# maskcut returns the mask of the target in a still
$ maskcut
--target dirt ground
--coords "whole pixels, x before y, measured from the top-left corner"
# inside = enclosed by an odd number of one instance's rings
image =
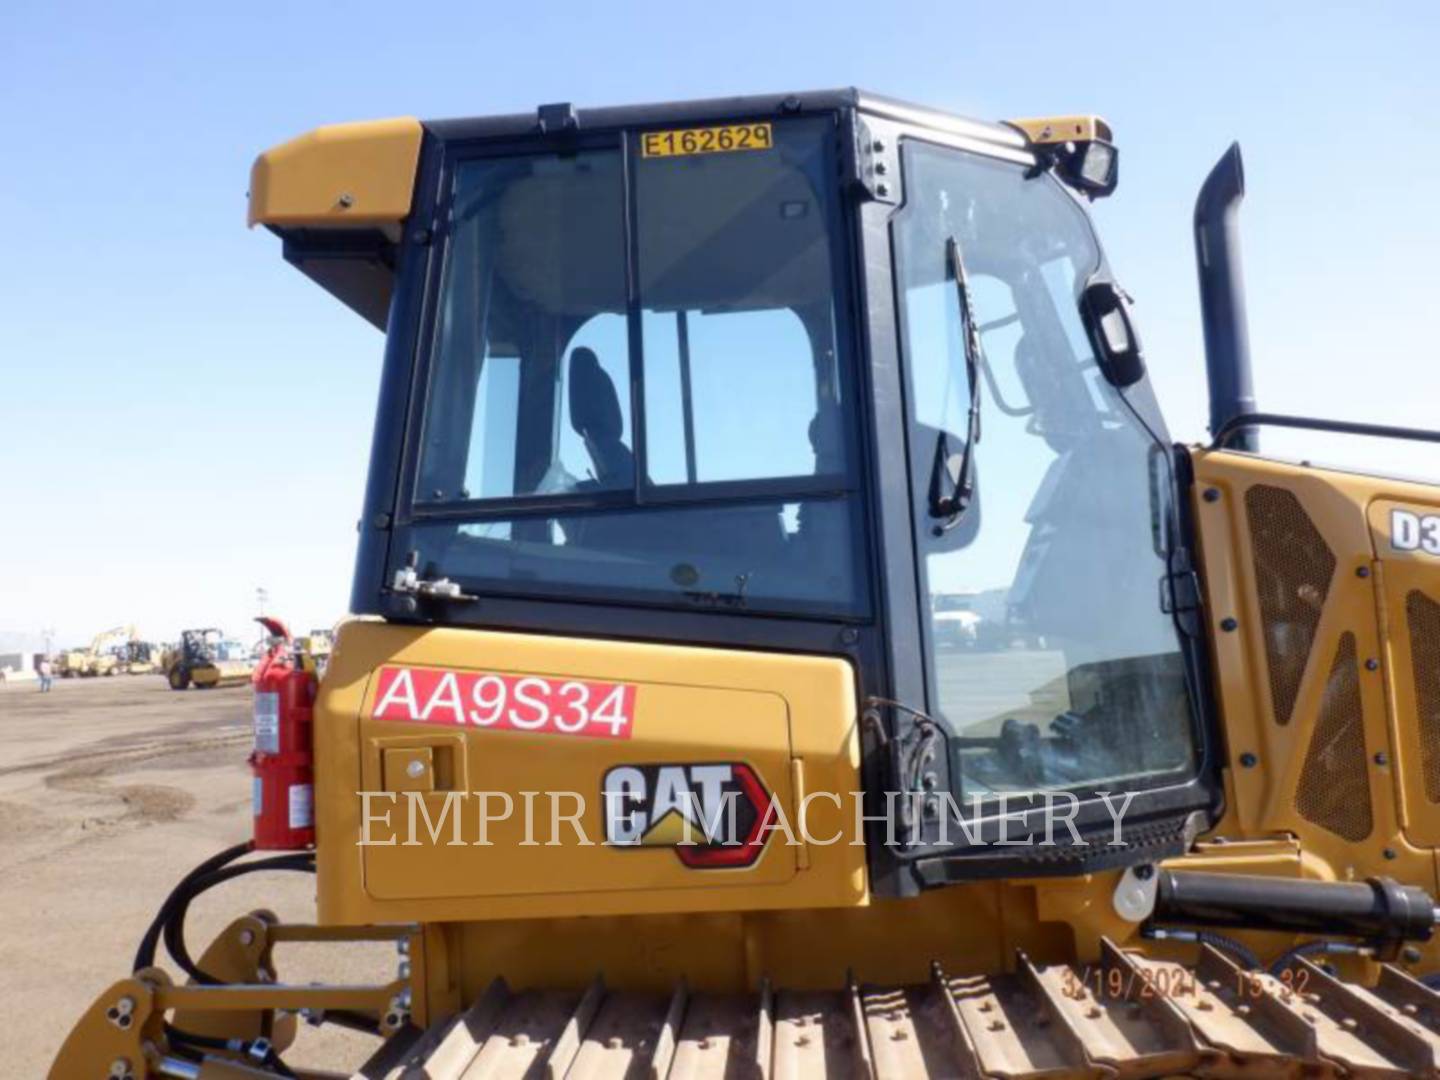
[[[0,684],[0,998],[10,1003],[17,1021],[6,1028],[6,1076],[42,1078],[73,1023],[107,985],[129,973],[139,939],[173,884],[199,861],[250,836],[250,687],[172,692],[158,675],[55,681],[53,692],[41,695],[35,682]],[[196,956],[232,918],[266,906],[291,923],[314,921],[313,877],[291,873],[265,873],[227,882],[195,902],[187,922],[187,941]],[[372,982],[395,977],[393,946],[310,946],[276,950],[281,981]],[[338,1068],[359,1064],[375,1043],[364,1036],[326,1027],[304,1028],[287,1061]]]

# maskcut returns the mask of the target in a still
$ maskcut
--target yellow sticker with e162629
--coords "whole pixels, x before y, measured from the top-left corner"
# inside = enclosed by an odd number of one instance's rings
[[[641,136],[641,153],[644,158],[682,156],[752,150],[767,150],[773,147],[772,125],[768,122],[689,129],[645,132]]]

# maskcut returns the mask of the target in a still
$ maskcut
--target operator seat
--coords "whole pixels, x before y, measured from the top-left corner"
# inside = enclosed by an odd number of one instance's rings
[[[601,366],[594,351],[586,347],[577,347],[571,352],[569,366],[568,408],[571,427],[583,440],[594,467],[598,487],[602,489],[629,489],[634,482],[634,459],[632,451],[622,442],[623,416],[614,382]]]

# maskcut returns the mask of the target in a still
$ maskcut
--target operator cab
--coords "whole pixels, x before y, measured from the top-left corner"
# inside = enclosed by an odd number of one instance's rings
[[[547,106],[535,114],[377,128],[415,178],[403,201],[373,173],[371,199],[330,208],[333,228],[316,229],[277,210],[285,156],[261,160],[251,215],[285,235],[287,257],[388,331],[388,347],[352,607],[390,620],[843,656],[856,671],[867,798],[905,793],[902,835],[870,843],[872,889],[895,894],[984,874],[1070,873],[1178,853],[1218,805],[1203,697],[1182,474],[1148,384],[1123,295],[1114,284],[1083,203],[1114,188],[1115,156],[1104,124],[1088,118],[1016,126],[979,123],[850,91],[602,110]],[[1038,846],[996,844],[1028,833],[1055,800],[1074,807],[1071,822]]]

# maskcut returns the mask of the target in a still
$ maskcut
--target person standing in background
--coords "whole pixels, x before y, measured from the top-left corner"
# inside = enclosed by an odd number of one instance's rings
[[[40,692],[50,692],[53,680],[53,670],[50,659],[47,655],[41,659],[38,666],[39,686]]]

